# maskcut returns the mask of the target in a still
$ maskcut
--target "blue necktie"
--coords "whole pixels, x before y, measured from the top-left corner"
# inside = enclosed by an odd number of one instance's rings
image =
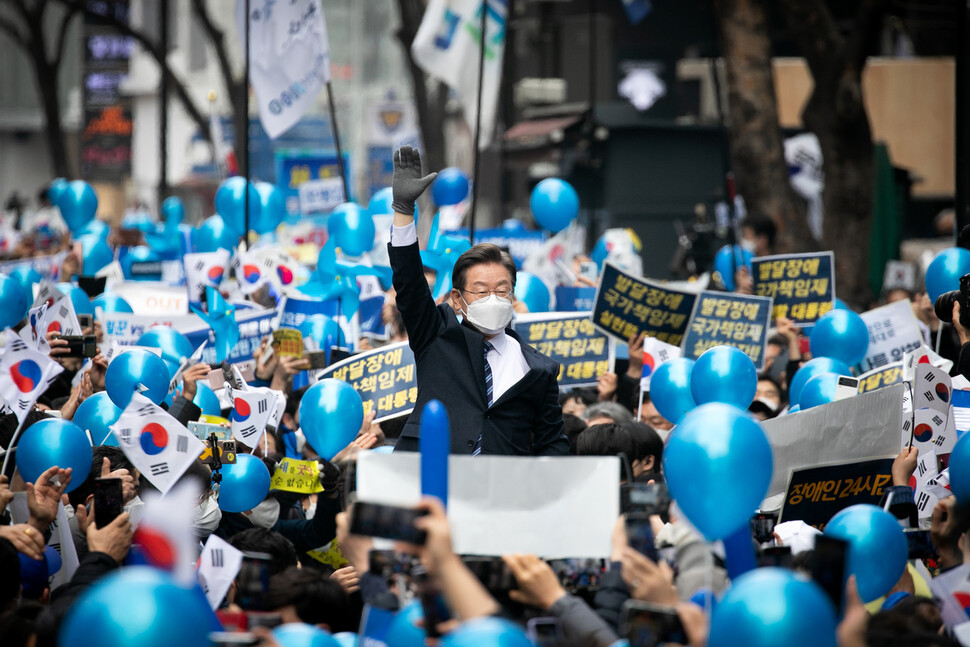
[[[494,349],[493,345],[488,341],[484,341],[483,348],[483,355],[484,371],[487,405],[491,406],[493,399],[493,380],[492,373],[487,356],[489,351]],[[480,436],[476,442],[472,455],[479,455],[482,450],[482,440]]]

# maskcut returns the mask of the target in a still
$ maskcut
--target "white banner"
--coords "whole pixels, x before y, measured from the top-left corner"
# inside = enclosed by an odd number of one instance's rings
[[[902,361],[905,353],[919,348],[924,341],[909,301],[896,302],[869,311],[860,315],[868,328],[869,344],[866,356],[860,364],[864,372],[895,362]]]
[[[153,326],[158,325],[168,326],[183,334],[209,329],[208,325],[199,317],[193,314],[189,315],[150,315],[146,316],[127,313],[105,313],[101,320],[102,328],[106,343],[112,341],[119,345],[134,345],[144,332]]]
[[[141,281],[135,282],[131,281],[115,285],[112,291],[123,299],[129,304],[136,315],[183,315],[189,313],[189,304],[188,293],[185,287],[174,287],[161,283]]]
[[[325,20],[320,0],[290,0],[286,2],[271,0],[255,0],[251,3],[249,16],[250,50],[250,81],[257,98],[261,123],[270,138],[274,139],[296,124],[314,103],[319,92],[330,79],[330,63]],[[246,25],[245,0],[237,0],[236,19],[241,44],[245,42]]]

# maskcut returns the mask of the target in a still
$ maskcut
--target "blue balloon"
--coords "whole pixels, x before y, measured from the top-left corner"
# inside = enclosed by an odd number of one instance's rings
[[[722,402],[746,409],[754,399],[757,386],[757,371],[753,362],[745,353],[733,346],[716,346],[709,349],[698,358],[691,373],[690,384],[693,399],[698,405],[710,402]]]
[[[126,280],[146,280],[157,281],[161,279],[161,258],[157,252],[146,246],[137,246],[129,249],[126,255],[120,260],[124,276]],[[144,274],[140,273],[136,274],[133,271],[133,263],[158,263],[159,273]]]
[[[696,407],[690,388],[690,376],[696,361],[682,357],[671,360],[660,365],[653,374],[650,381],[650,390],[651,400],[658,411],[663,417],[674,424],[678,424],[685,415]]]
[[[90,432],[94,445],[108,445],[117,446],[118,442],[110,432],[110,428],[121,416],[122,410],[112,402],[107,392],[101,391],[85,399],[78,407],[73,418],[74,424],[86,431]]]
[[[440,642],[441,647],[480,647],[486,645],[490,647],[535,647],[521,627],[512,621],[497,617],[481,617],[463,622],[459,627],[452,632],[445,635]]]
[[[147,566],[131,566],[116,571],[99,579],[88,589],[84,591],[70,609],[59,634],[58,647],[166,647],[210,647],[208,632],[222,629],[203,597],[201,604],[196,589],[180,587],[167,572]]]
[[[223,219],[227,227],[238,237],[245,235],[245,224],[247,185],[246,178],[235,176],[224,180],[216,192],[215,201],[215,207],[217,212]],[[260,217],[261,207],[260,195],[253,183],[248,182],[248,207],[250,227]]]
[[[816,357],[803,364],[789,380],[789,402],[798,403],[802,389],[807,381],[813,377],[820,374],[830,372],[842,375],[850,375],[851,372],[848,365],[842,361],[826,357]]]
[[[221,483],[218,498],[219,507],[225,512],[243,512],[256,507],[268,494],[271,481],[271,476],[266,466],[261,459],[249,454],[238,453],[236,464],[228,464],[223,467],[223,479]]]
[[[164,361],[156,355],[142,348],[122,352],[114,357],[109,364],[105,377],[106,390],[114,404],[124,410],[130,402],[133,394],[139,389],[139,384],[147,388],[142,394],[156,404],[160,403],[167,396],[170,379],[169,371]]]
[[[344,341],[342,331],[338,323],[329,316],[322,314],[314,314],[306,317],[299,325],[299,329],[304,338],[311,338],[315,341],[319,348],[326,351],[329,359],[329,353],[332,346],[342,346]]]
[[[950,487],[958,502],[963,506],[970,504],[970,439],[970,433],[964,432],[959,438],[952,452],[949,460],[950,470]]]
[[[261,206],[257,217],[250,222],[250,227],[260,235],[274,231],[283,221],[286,214],[285,199],[281,191],[273,184],[266,182],[259,182],[255,184]]]
[[[47,192],[47,197],[52,205],[57,205],[61,195],[67,187],[69,183],[65,178],[59,177],[53,180],[48,187]]]
[[[839,375],[835,373],[825,372],[814,376],[805,383],[800,393],[798,404],[802,411],[807,410],[813,407],[830,403],[835,401],[836,387]]]
[[[56,204],[59,208],[62,216],[70,231],[76,235],[84,226],[94,219],[98,206],[98,199],[94,189],[86,182],[78,180],[69,183],[60,193]]]
[[[350,384],[333,378],[326,378],[308,388],[300,402],[299,409],[300,426],[306,437],[307,441],[319,456],[329,460],[354,440],[363,423],[363,406],[360,396]]]
[[[732,255],[732,246],[726,245],[719,249],[715,256],[714,263],[714,269],[719,273],[722,283],[728,291],[734,291],[736,288],[734,278],[735,272],[738,267],[742,265],[748,268],[749,274],[752,270],[752,266],[751,261],[754,254],[738,245],[734,245]]]
[[[61,419],[52,418],[35,422],[23,432],[19,440],[15,454],[17,468],[25,482],[35,482],[44,471],[55,465],[62,469],[73,468],[72,478],[66,489],[66,493],[72,491],[78,487],[86,480],[91,468],[93,455],[91,445],[84,431],[72,422]]]
[[[548,288],[544,282],[536,276],[527,272],[521,271],[517,272],[516,281],[514,292],[516,299],[525,303],[528,308],[530,313],[541,312],[548,312],[550,309],[550,293]]]
[[[303,623],[289,623],[276,627],[273,631],[273,637],[280,647],[340,647],[340,643],[325,631],[315,626]]]
[[[386,187],[379,190],[373,194],[368,204],[368,211],[372,216],[377,215],[384,215],[393,214],[393,209],[391,205],[393,200],[393,192],[391,187]]]
[[[450,426],[447,409],[438,399],[432,399],[425,406],[421,414],[420,425],[419,450],[421,455],[421,487],[422,495],[436,497],[446,506],[448,501],[448,459],[450,451]]]
[[[887,593],[897,582],[905,569],[908,556],[908,542],[898,521],[893,515],[876,506],[869,504],[857,504],[844,509],[835,515],[825,527],[824,534],[849,542],[847,574],[855,575],[858,592],[862,600],[868,603]]]
[[[340,647],[357,647],[358,641],[358,637],[356,633],[348,632],[342,632],[333,634],[333,639],[336,640]]]
[[[815,647],[836,647],[836,610],[824,592],[813,581],[798,577],[790,570],[768,567],[752,571],[733,581],[731,587],[713,610],[709,647],[774,647],[778,645],[811,645]]]
[[[93,276],[100,270],[114,260],[114,252],[105,240],[95,234],[82,235],[78,240],[82,246],[82,268],[81,275],[86,276]]]
[[[440,206],[445,206],[458,204],[468,196],[469,190],[469,177],[460,169],[453,166],[440,170],[431,187],[433,201]]]
[[[185,212],[182,202],[178,197],[172,196],[167,198],[162,202],[161,209],[161,213],[164,223],[165,229],[170,230],[177,229],[178,225],[184,220]]]
[[[811,342],[811,352],[814,357],[829,357],[840,360],[851,366],[865,358],[869,342],[869,334],[866,324],[859,315],[852,311],[839,309],[829,311],[816,322],[810,338]]]
[[[14,279],[20,284],[24,291],[25,295],[29,298],[33,296],[33,285],[40,283],[43,278],[41,274],[35,270],[33,266],[29,264],[23,264],[15,267],[10,273],[10,277]]]
[[[196,253],[217,251],[219,249],[233,250],[239,241],[239,236],[227,227],[222,217],[217,214],[205,219],[197,228],[192,231],[192,246]]]
[[[156,325],[151,327],[140,336],[135,345],[161,349],[162,353],[161,357],[167,366],[170,378],[174,377],[183,359],[191,356],[194,350],[190,341],[181,333],[168,326],[162,325]]]
[[[935,303],[936,299],[942,294],[946,292],[959,289],[959,281],[962,276],[970,272],[970,251],[957,247],[946,249],[937,254],[926,269],[925,282],[927,294],[931,302]]]
[[[19,323],[26,315],[29,304],[26,292],[17,280],[6,275],[0,274],[0,329],[13,327]]]
[[[357,257],[373,249],[376,231],[372,216],[357,203],[348,202],[337,206],[330,215],[327,222],[328,235],[333,238],[336,246],[347,256]]]
[[[701,405],[687,414],[671,435],[663,455],[663,469],[672,495],[690,522],[710,540],[723,539],[745,525],[764,498],[771,480],[773,463],[771,447],[759,424],[745,411],[729,404],[715,402]]]
[[[92,301],[92,306],[94,309],[101,308],[104,313],[133,313],[133,310],[126,300],[114,293],[106,292],[96,297]]]
[[[526,231],[525,225],[520,221],[514,218],[508,218],[502,222],[501,227],[504,231],[515,232],[522,232]]]
[[[575,189],[568,183],[558,178],[547,178],[537,184],[530,197],[530,207],[537,224],[544,229],[556,233],[566,228],[577,217],[579,206],[579,200]]]
[[[221,405],[213,390],[207,385],[201,382],[196,382],[196,394],[193,403],[201,409],[204,415],[217,416],[221,416]]]
[[[416,623],[423,620],[423,611],[419,600],[411,603],[396,613],[387,631],[385,641],[389,647],[425,647],[426,634],[423,628]]]
[[[837,297],[833,299],[834,301],[833,309],[851,310],[844,301]]]

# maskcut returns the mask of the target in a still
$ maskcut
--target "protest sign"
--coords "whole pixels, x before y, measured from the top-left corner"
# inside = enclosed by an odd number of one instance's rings
[[[556,311],[565,312],[592,311],[595,301],[597,288],[592,286],[558,286],[555,290],[555,304]]]
[[[888,387],[903,382],[903,366],[901,361],[884,367],[874,369],[859,376],[859,393],[865,393]]]
[[[318,493],[324,490],[319,480],[319,467],[315,461],[306,461],[289,458],[283,458],[276,468],[271,481],[271,490],[276,490],[308,494]]]
[[[298,190],[300,209],[303,214],[318,213],[328,213],[340,204],[346,201],[344,194],[342,179],[338,176],[334,177],[306,181],[299,185]]]
[[[680,346],[686,330],[689,316],[694,306],[696,295],[666,287],[661,284],[631,275],[606,262],[597,291],[591,319],[595,326],[624,343],[640,332],[670,344]]]
[[[797,326],[811,325],[834,307],[834,293],[833,252],[781,255],[753,258],[752,266],[755,295],[773,298],[772,321],[780,317],[791,319]]]
[[[413,352],[405,341],[358,354],[327,368],[318,375],[318,379],[333,378],[348,382],[362,398],[365,415],[376,410],[375,422],[410,413],[413,409],[417,400],[417,387]]]
[[[253,309],[235,312],[235,319],[239,328],[239,341],[230,351],[225,360],[231,364],[243,363],[252,360],[254,351],[259,348],[263,338],[271,334],[277,315],[276,310],[260,310]],[[198,347],[204,339],[208,339],[208,343],[203,350],[202,361],[211,365],[217,364],[217,348],[215,342],[215,334],[211,329],[207,328],[200,333],[186,335],[194,347]]]
[[[135,315],[183,315],[189,312],[189,299],[187,291],[184,287],[173,287],[160,283],[144,281],[133,282],[127,281],[114,286],[113,292],[124,299],[131,307]]]
[[[315,314],[323,314],[332,318],[337,316],[338,302],[335,300],[323,301],[319,299],[303,298],[287,294],[282,301],[281,308],[280,326],[284,327],[297,328],[309,316]]]
[[[596,384],[599,378],[612,370],[614,359],[613,344],[611,339],[594,328],[587,312],[571,314],[545,313],[521,315],[515,319],[514,328],[524,341],[540,352],[559,362],[561,366],[558,378],[560,389],[565,389]]]
[[[183,334],[196,333],[207,329],[206,323],[199,317],[193,314],[173,315],[142,315],[117,312],[119,313],[104,313],[101,319],[102,328],[106,341],[111,341],[119,345],[134,345],[144,332],[153,326],[160,325],[170,327]]]
[[[952,394],[953,416],[956,430],[961,434],[970,430],[970,391],[955,389]]]
[[[868,371],[892,363],[902,361],[905,353],[918,349],[923,345],[923,339],[909,301],[899,301],[865,312],[861,316],[867,327],[869,335],[869,344],[866,356],[860,363],[861,370]]]
[[[736,347],[746,354],[760,371],[764,365],[764,351],[772,310],[770,298],[719,292],[704,291],[697,297],[682,345],[684,358],[695,359],[714,346],[725,345]]]
[[[820,530],[838,512],[849,506],[861,503],[879,504],[884,490],[892,484],[891,468],[894,458],[889,457],[827,465],[794,469],[789,480],[783,507],[778,522],[800,520]]]
[[[535,554],[547,559],[566,558],[608,558],[611,550],[611,534],[619,513],[619,498],[616,494],[620,475],[620,461],[615,457],[573,457],[539,458],[484,455],[475,456],[453,455],[449,458],[448,512],[455,554],[467,555]],[[357,469],[357,496],[362,501],[412,507],[420,501],[420,453],[388,453],[364,452],[359,455]]]

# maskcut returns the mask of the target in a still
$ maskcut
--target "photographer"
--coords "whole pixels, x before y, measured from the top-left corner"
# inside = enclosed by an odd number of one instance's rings
[[[965,327],[960,321],[961,307],[958,298],[954,302],[952,312],[952,325],[958,336],[960,345],[959,352],[955,358],[949,358],[954,360],[954,366],[951,371],[951,375],[962,375],[970,380],[970,346],[970,328]]]

